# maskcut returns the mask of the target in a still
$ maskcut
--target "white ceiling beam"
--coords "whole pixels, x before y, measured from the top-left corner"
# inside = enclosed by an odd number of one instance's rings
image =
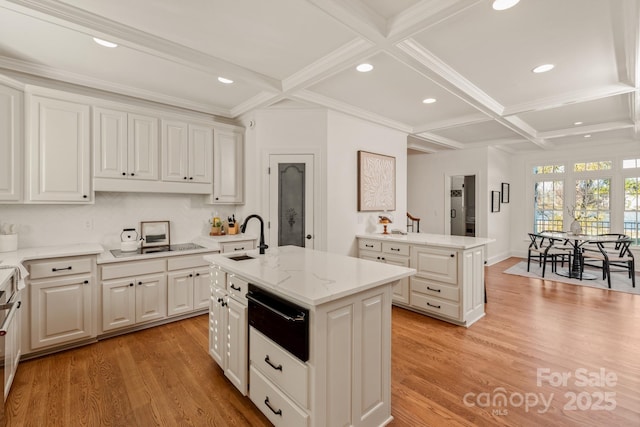
[[[434,134],[426,132],[422,132],[414,135],[430,143],[454,149],[463,149],[466,145],[454,140]]]
[[[617,2],[610,2],[612,19],[611,28],[614,40],[614,51],[616,59],[619,80],[624,83],[636,88],[640,87],[640,20],[640,6],[636,0],[624,0]]]
[[[396,16],[390,19],[388,23],[388,39],[393,42],[399,41],[439,23],[485,0],[422,0],[415,5],[405,10]]]
[[[575,136],[595,133],[634,127],[634,124],[630,122],[607,122],[609,123],[604,123],[586,126],[575,127],[545,132],[538,133],[538,137],[546,139],[560,138],[570,136]]]
[[[327,14],[343,24],[348,28],[365,38],[375,43],[384,43],[386,39],[386,22],[383,18],[368,7],[359,0],[307,0],[312,4],[319,8]]]
[[[414,133],[418,133],[453,128],[463,126],[467,126],[480,123],[488,122],[494,119],[480,112],[464,116],[460,116],[436,122],[427,123],[414,127]]]

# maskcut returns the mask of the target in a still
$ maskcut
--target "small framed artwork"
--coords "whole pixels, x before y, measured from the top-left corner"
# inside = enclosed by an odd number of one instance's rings
[[[501,195],[500,191],[491,191],[491,212],[500,212]]]
[[[357,207],[358,211],[395,211],[396,172],[396,166],[395,157],[372,153],[364,151],[358,151],[358,194]]]
[[[142,244],[143,248],[149,247],[166,246],[170,245],[170,221],[149,221],[147,222],[141,222],[140,225]]]
[[[510,184],[508,183],[502,183],[501,190],[501,203],[509,203],[510,197]]]

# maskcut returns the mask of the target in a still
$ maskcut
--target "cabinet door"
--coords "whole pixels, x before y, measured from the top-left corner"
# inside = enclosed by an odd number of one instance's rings
[[[4,396],[5,402],[9,393],[19,362],[21,354],[21,315],[18,311],[8,327],[7,333],[5,336],[5,353],[4,382]],[[21,301],[19,297],[16,301],[19,310],[21,307]]]
[[[171,272],[167,274],[168,279],[167,286],[168,291],[167,302],[168,316],[173,316],[193,311],[194,305],[194,272],[191,270],[182,270],[184,271]]]
[[[166,276],[162,274],[137,277],[136,280],[136,323],[158,320],[166,317],[167,308],[166,289]]]
[[[50,98],[35,96],[31,97],[29,124],[30,135],[28,148],[29,170],[28,174],[29,184],[29,200],[36,202],[90,202],[92,199],[90,191],[90,133],[89,106],[73,102]]]
[[[392,293],[392,298],[394,302],[409,304],[409,298],[410,294],[409,287],[409,278],[407,277],[400,280],[397,284],[393,286]],[[399,266],[405,267],[409,267],[409,259],[405,258],[385,256],[386,263]]]
[[[17,90],[0,84],[0,201],[20,201],[22,197],[22,150],[23,94]]]
[[[98,107],[94,107],[93,112],[93,136],[94,176],[108,178],[126,178],[129,174],[127,165],[128,151],[127,113]]]
[[[225,370],[225,375],[230,381],[243,395],[247,394],[248,353],[247,342],[247,335],[248,331],[247,320],[247,306],[243,305],[231,298],[228,298],[228,319],[227,317],[228,342],[226,347],[228,352],[226,359],[227,366]]]
[[[208,127],[195,125],[189,125],[188,151],[189,161],[189,180],[194,182],[205,183],[211,183],[213,172],[213,129]]]
[[[458,266],[458,256],[457,251],[450,249],[439,249],[416,246],[413,254],[414,258],[413,267],[417,269],[416,276],[452,284],[458,284],[457,270]]]
[[[214,166],[213,203],[243,203],[243,195],[244,155],[242,134],[231,131],[216,130],[214,137]]]
[[[158,118],[129,113],[128,118],[128,167],[129,177],[134,179],[149,180],[158,180],[159,176],[158,171]]]
[[[226,359],[226,351],[225,351],[227,331],[227,313],[226,302],[228,298],[226,292],[222,289],[215,287],[212,290],[212,298],[210,312],[210,354],[219,366],[224,370]]]
[[[182,122],[168,121],[163,120],[162,125],[162,180],[169,181],[187,182],[189,180],[188,159],[188,129],[187,124]]]
[[[102,328],[105,332],[110,330],[133,325],[135,324],[135,283],[133,278],[103,282],[102,288]]]
[[[211,283],[211,275],[209,267],[202,267],[194,271],[193,301],[194,310],[202,309],[208,307],[211,293],[210,289]]]
[[[36,349],[65,343],[92,336],[92,323],[91,302],[92,290],[90,282],[90,276],[78,276],[63,279],[45,280],[30,283],[31,338],[31,348]]]

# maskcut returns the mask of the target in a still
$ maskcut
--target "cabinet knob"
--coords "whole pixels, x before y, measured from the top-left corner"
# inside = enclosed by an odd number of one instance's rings
[[[134,176],[135,176],[135,173],[132,173],[129,175]]]
[[[90,282],[87,280],[86,280],[82,283],[87,284]]]
[[[126,172],[122,172],[122,175],[125,176],[126,176]]]
[[[139,280],[138,285],[142,285],[142,282],[140,281]]]
[[[450,257],[453,257],[451,258],[455,257],[455,254],[450,254]]]
[[[132,287],[134,286],[134,283],[130,283],[129,286]]]
[[[200,276],[200,273],[196,273],[196,277]]]
[[[183,177],[184,180],[188,180],[187,179],[186,175],[185,177]]]
[[[189,177],[189,180],[193,180],[193,177]]]
[[[189,277],[193,277],[193,274],[189,274]]]
[[[219,200],[218,196],[217,198],[216,196],[215,200]]]
[[[89,197],[87,195],[83,195],[83,199],[84,197],[85,199]]]

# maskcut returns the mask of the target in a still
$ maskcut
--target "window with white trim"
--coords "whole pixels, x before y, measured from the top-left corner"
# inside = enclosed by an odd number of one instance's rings
[[[563,231],[564,195],[564,182],[563,178],[564,170],[564,165],[559,165],[549,165],[535,166],[532,171],[535,176],[534,183],[534,232],[551,231]]]

